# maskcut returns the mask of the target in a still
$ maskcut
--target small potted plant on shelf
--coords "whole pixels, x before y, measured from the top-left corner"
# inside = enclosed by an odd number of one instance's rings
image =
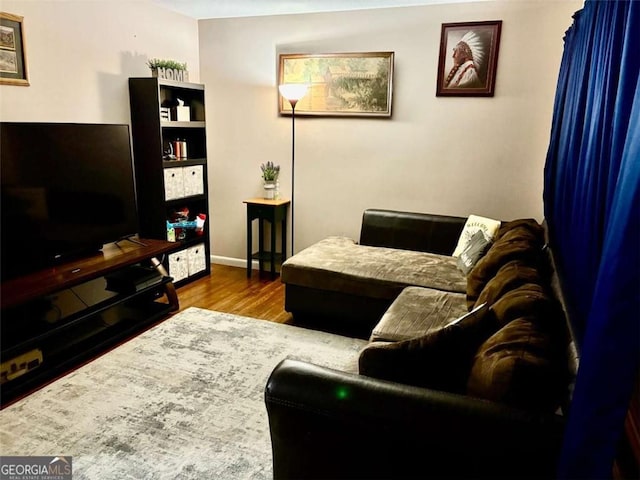
[[[280,166],[273,163],[273,162],[269,161],[262,164],[261,167],[265,199],[276,199],[278,195],[278,178],[280,170]]]
[[[165,60],[154,58],[147,61],[147,65],[151,70],[152,76],[165,79],[188,82],[188,77],[187,64],[178,62],[173,60]]]

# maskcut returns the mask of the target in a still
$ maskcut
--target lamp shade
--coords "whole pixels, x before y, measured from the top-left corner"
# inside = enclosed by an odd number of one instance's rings
[[[281,95],[290,102],[296,102],[302,98],[307,92],[308,88],[308,84],[297,84],[290,83],[279,85],[279,90]]]

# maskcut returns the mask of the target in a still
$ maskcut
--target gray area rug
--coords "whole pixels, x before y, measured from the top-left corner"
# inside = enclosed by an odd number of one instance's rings
[[[2,455],[73,455],[73,479],[272,479],[271,450],[267,416],[263,395],[267,379],[274,367],[284,358],[291,357],[342,370],[356,371],[358,353],[366,341],[196,308],[189,308],[110,352],[0,412],[0,446]]]

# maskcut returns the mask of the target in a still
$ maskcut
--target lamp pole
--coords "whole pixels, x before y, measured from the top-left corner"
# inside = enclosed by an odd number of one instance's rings
[[[295,108],[299,100],[307,94],[308,85],[304,84],[283,84],[279,86],[279,90],[282,97],[289,101],[292,108],[292,142],[291,187],[291,254],[295,255],[294,242],[295,235],[294,226],[294,213],[295,197],[294,193],[295,183]]]
[[[297,103],[297,99],[289,99],[292,109],[292,159],[291,182],[291,251],[292,257],[295,253],[294,246],[294,239],[295,235],[294,224],[294,209],[295,201],[294,203],[295,167],[295,107]]]

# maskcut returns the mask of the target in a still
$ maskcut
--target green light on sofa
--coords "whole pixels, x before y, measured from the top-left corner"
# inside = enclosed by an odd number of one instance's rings
[[[338,387],[336,391],[336,395],[338,399],[343,400],[348,398],[349,394],[349,392],[347,388],[345,387]]]

